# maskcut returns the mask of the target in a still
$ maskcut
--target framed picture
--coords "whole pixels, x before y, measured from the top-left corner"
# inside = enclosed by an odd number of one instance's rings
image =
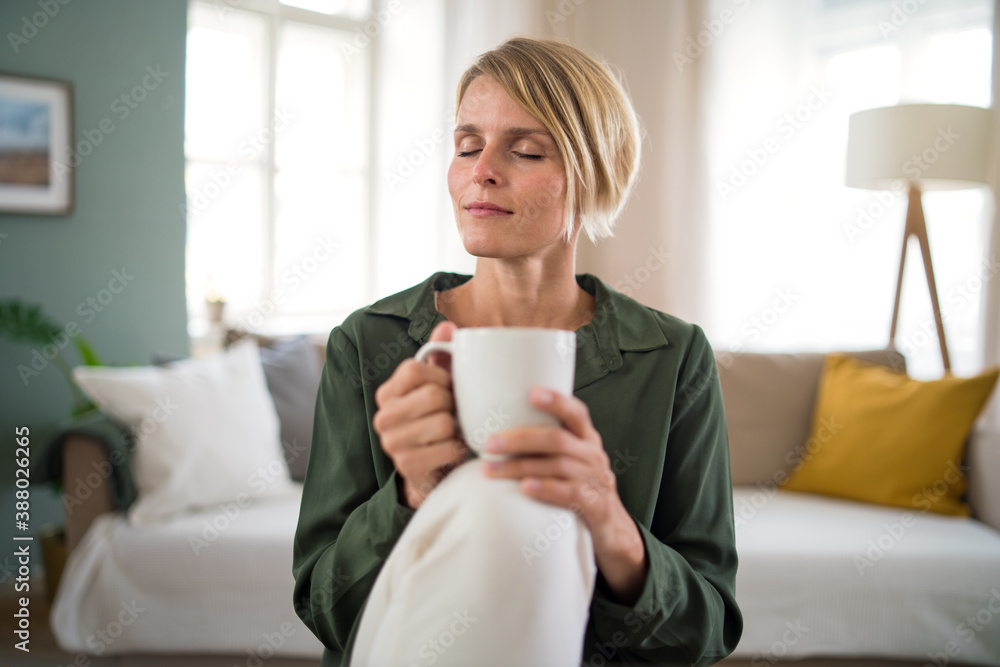
[[[73,121],[72,88],[68,82],[34,78],[0,73],[0,213],[19,213],[51,215],[67,215],[73,208],[74,174],[70,161]]]

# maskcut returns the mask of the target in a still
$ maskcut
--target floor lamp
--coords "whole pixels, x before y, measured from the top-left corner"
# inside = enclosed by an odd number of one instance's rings
[[[991,135],[990,110],[982,108],[958,105],[913,104],[872,109],[854,113],[849,120],[846,184],[851,187],[889,191],[897,183],[908,182],[908,206],[888,345],[894,348],[907,248],[910,237],[915,237],[919,245],[930,295],[945,373],[950,373],[950,362],[934,276],[921,197],[923,190],[970,188],[988,183],[988,157]]]

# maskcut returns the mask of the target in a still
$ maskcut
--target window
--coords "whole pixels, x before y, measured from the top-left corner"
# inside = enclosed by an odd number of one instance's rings
[[[233,3],[192,1],[189,10],[185,136],[187,202],[180,212],[187,220],[187,296],[193,336],[207,329],[207,300],[225,300],[228,325],[251,330],[325,331],[369,297],[368,258],[370,250],[367,225],[371,179],[369,122],[371,57],[368,40],[358,38],[371,23],[369,0],[245,0]]]
[[[810,3],[784,2],[753,6],[712,46],[707,140],[711,194],[710,199],[712,320],[708,325],[717,349],[818,350],[871,348],[887,345],[906,206],[905,195],[846,188],[844,184],[848,115],[866,108],[920,102],[990,105],[992,46],[992,3],[985,0],[954,0],[929,3],[868,3],[839,0],[822,0]],[[983,292],[980,274],[987,262],[988,200],[985,187],[973,190],[925,193],[923,199],[934,267],[953,370],[959,375],[975,373],[981,358],[979,327]],[[911,374],[920,377],[940,376],[942,368],[919,250],[909,247],[896,345],[907,357]],[[715,2],[711,16],[733,3]]]

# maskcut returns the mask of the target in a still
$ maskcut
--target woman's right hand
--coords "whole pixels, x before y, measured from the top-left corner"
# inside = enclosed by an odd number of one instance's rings
[[[449,355],[433,352],[426,363],[408,359],[399,364],[391,376],[376,391],[374,397],[378,408],[373,418],[373,426],[381,441],[382,448],[392,460],[403,483],[405,502],[411,509],[417,509],[435,486],[454,468],[469,456],[470,450],[458,434],[455,418]],[[430,341],[450,341],[457,326],[450,322],[443,322],[433,329]]]

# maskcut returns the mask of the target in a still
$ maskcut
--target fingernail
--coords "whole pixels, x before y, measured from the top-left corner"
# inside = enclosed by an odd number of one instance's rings
[[[551,391],[546,389],[537,389],[536,392],[536,397],[538,401],[544,404],[550,403],[553,399],[553,395]]]
[[[540,488],[540,481],[536,479],[530,478],[524,480],[525,489],[531,492],[537,492]]]
[[[501,462],[497,461],[484,461],[484,469],[488,472],[497,472],[500,468]]]
[[[486,451],[492,453],[500,453],[504,451],[504,446],[505,444],[501,436],[492,436],[487,441],[485,447]]]

